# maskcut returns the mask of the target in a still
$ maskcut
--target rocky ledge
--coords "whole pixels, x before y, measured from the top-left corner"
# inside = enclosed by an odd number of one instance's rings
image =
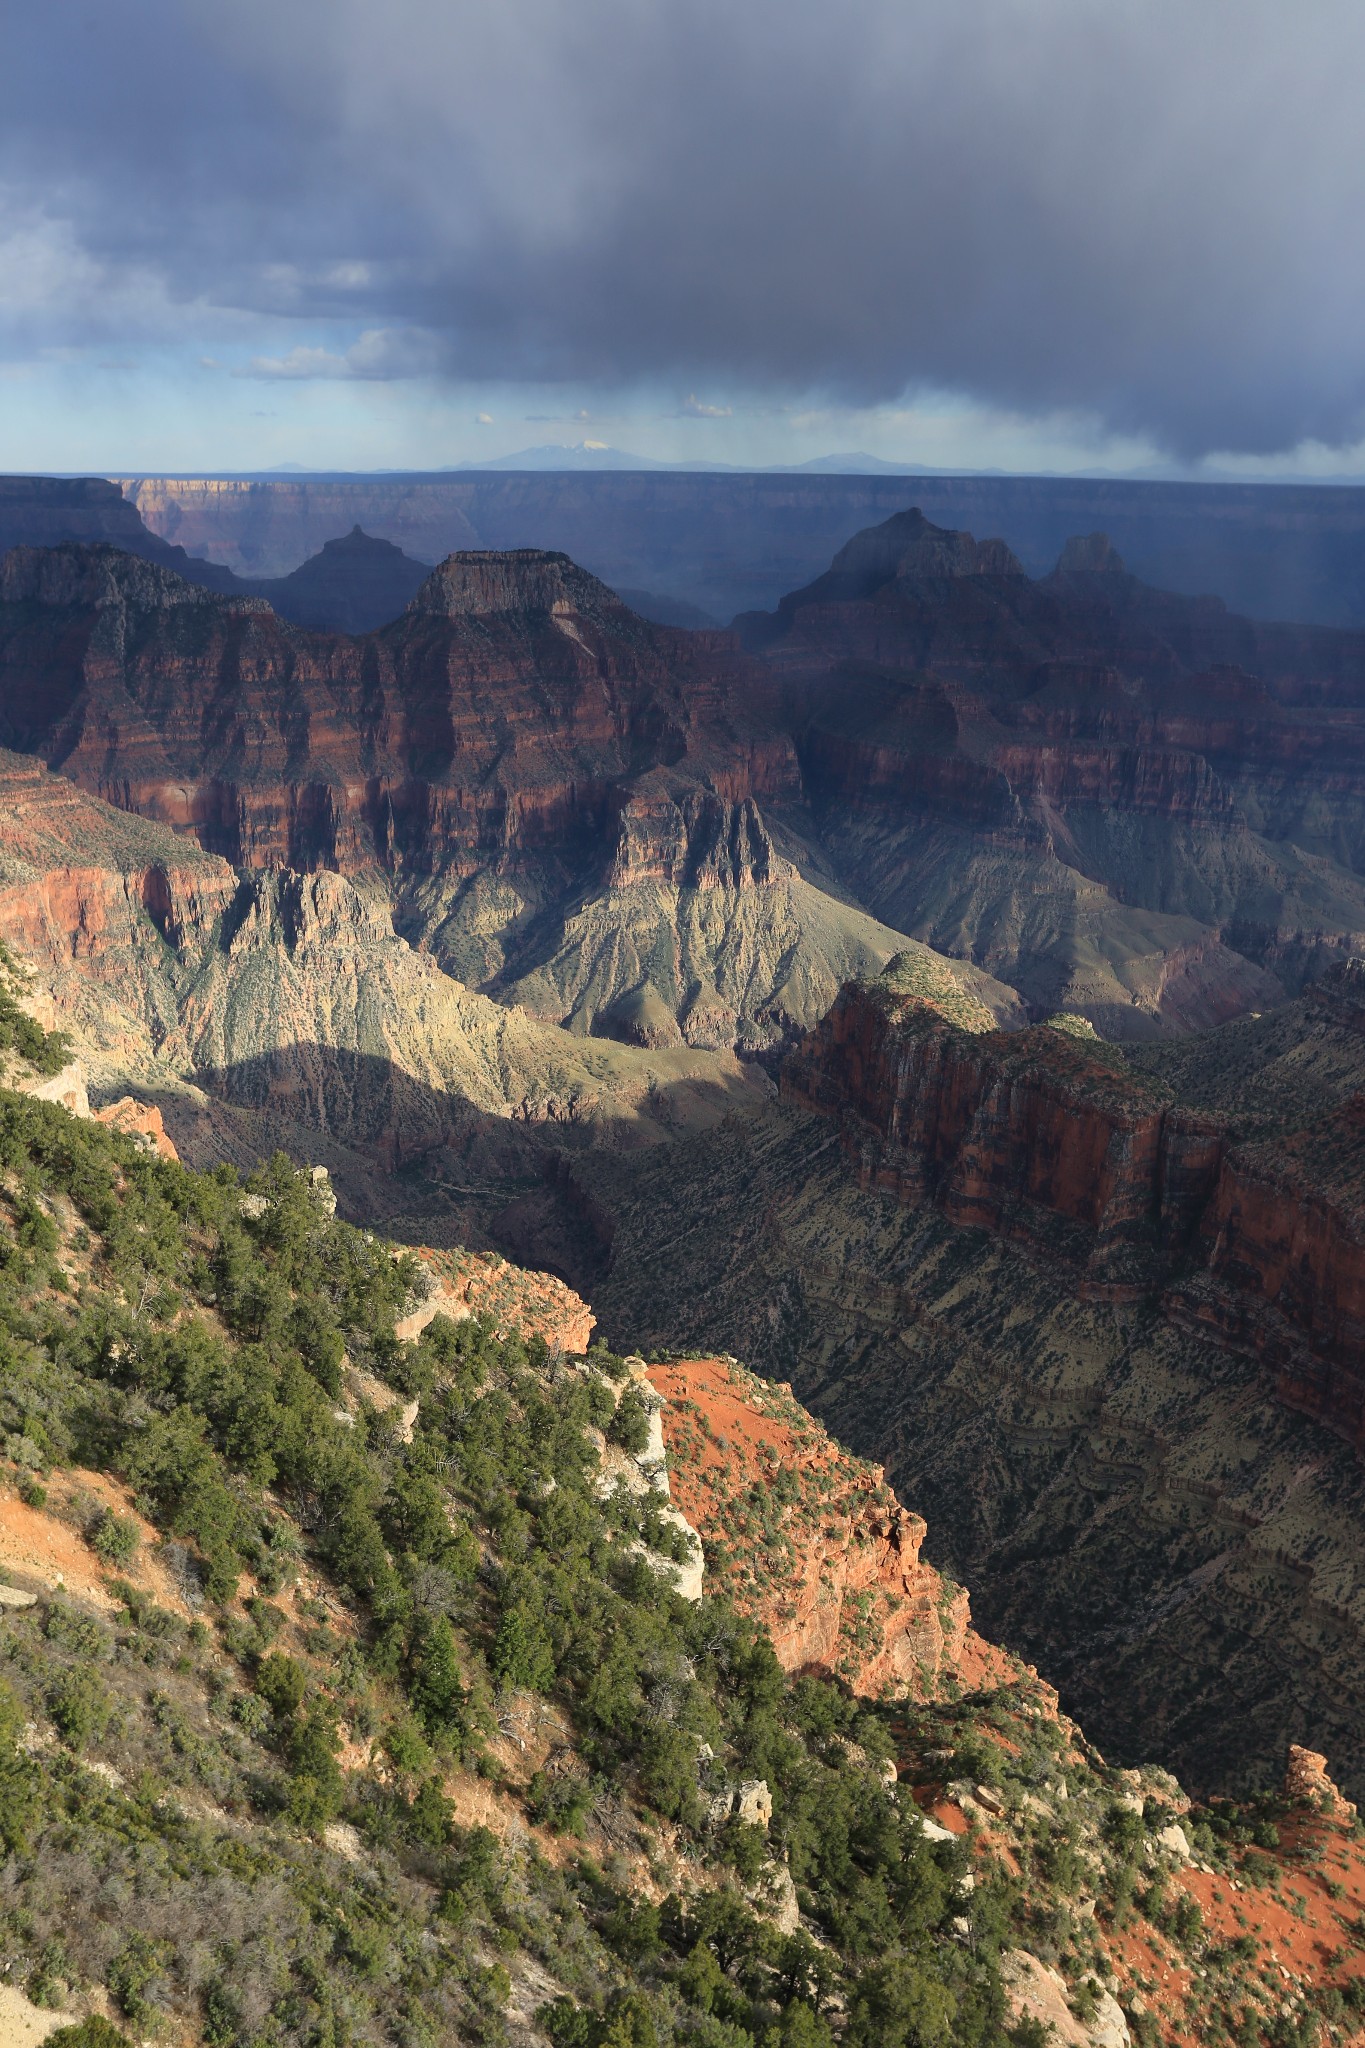
[[[762,1618],[785,1670],[838,1676],[860,1695],[935,1698],[948,1686],[1005,1683],[1015,1674],[1014,1661],[971,1630],[968,1594],[920,1558],[926,1523],[899,1503],[879,1468],[846,1452],[793,1397],[789,1387],[760,1380],[732,1358],[674,1360],[647,1367],[652,1385],[666,1398],[662,1426],[675,1502],[704,1539],[708,1571],[721,1581],[741,1611]]]

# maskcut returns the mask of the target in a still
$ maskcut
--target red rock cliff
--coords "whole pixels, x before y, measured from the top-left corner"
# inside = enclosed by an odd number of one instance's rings
[[[880,1469],[844,1451],[783,1387],[760,1380],[728,1358],[651,1364],[647,1375],[668,1404],[662,1417],[673,1499],[707,1545],[707,1570],[743,1611],[763,1618],[784,1669],[838,1675],[860,1694],[932,1697],[949,1677],[970,1687],[1007,1680],[1011,1661],[970,1629],[968,1596],[919,1557],[927,1525],[897,1502]]]
[[[1227,1144],[1217,1121],[1175,1108],[1156,1091],[1065,1034],[1045,1026],[1018,1033],[963,1032],[924,1003],[876,985],[848,984],[828,1015],[785,1065],[782,1090],[789,1100],[845,1117],[845,1141],[865,1185],[883,1186],[906,1200],[935,1199],[957,1223],[978,1225],[1064,1254],[1097,1283],[1121,1286],[1143,1280],[1154,1257],[1181,1251],[1191,1238],[1216,1183]]]
[[[623,792],[636,776],[668,766],[737,803],[796,788],[795,753],[785,736],[759,727],[746,707],[763,676],[726,635],[681,633],[646,623],[567,557],[532,550],[454,555],[428,578],[402,619],[363,638],[287,626],[261,598],[217,597],[108,547],[14,548],[0,564],[0,731],[105,800],[169,825],[240,867],[387,867],[415,872],[552,844],[609,858]]]
[[[1365,1098],[1293,1138],[1239,1145],[1226,1119],[1180,1106],[1156,1084],[1124,1072],[1115,1054],[1046,1026],[1015,1034],[963,1032],[921,1003],[883,986],[848,984],[831,1011],[786,1063],[782,1085],[787,1100],[840,1118],[844,1143],[865,1185],[882,1187],[908,1202],[932,1200],[956,1223],[990,1229],[1074,1268],[1085,1291],[1120,1296],[1156,1291],[1167,1314],[1265,1362],[1283,1399],[1365,1444]]]

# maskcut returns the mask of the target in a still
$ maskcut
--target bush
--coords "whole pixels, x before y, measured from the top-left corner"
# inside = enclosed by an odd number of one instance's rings
[[[45,2037],[49,2048],[133,2048],[129,2039],[104,2016],[95,2013],[74,2024],[57,2028]]]
[[[555,1676],[553,1649],[546,1634],[521,1606],[513,1606],[503,1615],[493,1649],[492,1666],[495,1676],[507,1687],[547,1692],[552,1688]]]
[[[8,1856],[20,1853],[27,1847],[29,1829],[38,1810],[38,1779],[35,1767],[19,1747],[24,1725],[23,1713],[13,1693],[6,1687],[0,1687],[0,1845]]]
[[[647,1448],[650,1437],[650,1406],[644,1395],[635,1386],[630,1386],[622,1393],[606,1431],[608,1440],[633,1456],[638,1456]]]
[[[290,1777],[285,1803],[286,1816],[298,1827],[316,1833],[340,1812],[346,1787],[337,1761],[338,1738],[335,1722],[323,1707],[297,1716],[291,1730],[287,1752]]]
[[[301,1706],[305,1694],[306,1682],[303,1669],[291,1656],[273,1652],[262,1660],[256,1675],[256,1691],[281,1722],[288,1722]]]
[[[465,1712],[466,1697],[451,1622],[444,1615],[424,1616],[415,1629],[410,1657],[409,1696],[414,1714],[429,1737],[439,1740],[459,1739],[466,1731]]]
[[[151,1938],[140,1932],[134,1932],[111,1962],[108,1972],[108,1987],[128,2018],[136,2024],[144,2024],[154,2017],[157,2001],[155,1994],[159,1991],[172,1954],[169,1943]]]
[[[49,1695],[49,1711],[61,1737],[73,1751],[79,1753],[103,1734],[111,1713],[111,1703],[107,1691],[92,1671],[78,1667],[63,1675]]]
[[[850,2012],[847,2039],[858,2048],[952,2048],[957,2003],[951,1991],[919,1961],[903,1957],[875,1967],[860,1982]]]
[[[591,1787],[581,1779],[551,1780],[542,1772],[536,1772],[527,1791],[531,1816],[538,1824],[546,1826],[556,1833],[576,1837],[583,1835],[593,1804]]]
[[[104,1511],[89,1538],[90,1546],[102,1562],[114,1568],[126,1567],[136,1555],[140,1545],[140,1538],[136,1524],[130,1519],[121,1518],[109,1511]]]
[[[1136,1853],[1145,1837],[1142,1815],[1116,1802],[1108,1808],[1102,1823],[1102,1836],[1119,1855],[1126,1858]]]

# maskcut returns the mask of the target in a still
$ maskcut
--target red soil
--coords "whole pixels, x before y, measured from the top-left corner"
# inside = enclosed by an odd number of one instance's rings
[[[837,1674],[863,1695],[933,1696],[950,1676],[968,1688],[999,1683],[1014,1673],[1009,1660],[970,1631],[968,1598],[919,1558],[926,1524],[899,1504],[878,1468],[844,1452],[782,1386],[767,1383],[726,1360],[710,1358],[651,1365],[648,1377],[669,1403],[662,1418],[674,1500],[708,1545],[708,1572],[723,1580],[741,1610],[763,1617],[784,1668]]]

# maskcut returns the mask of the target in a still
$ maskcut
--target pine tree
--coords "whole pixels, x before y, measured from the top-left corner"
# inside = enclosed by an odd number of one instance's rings
[[[493,1652],[494,1674],[505,1686],[547,1692],[553,1686],[555,1671],[552,1648],[544,1633],[520,1606],[512,1606],[502,1617]]]
[[[424,1618],[416,1632],[412,1652],[409,1694],[413,1710],[430,1736],[462,1732],[466,1697],[456,1652],[454,1633],[449,1619],[439,1615]]]

